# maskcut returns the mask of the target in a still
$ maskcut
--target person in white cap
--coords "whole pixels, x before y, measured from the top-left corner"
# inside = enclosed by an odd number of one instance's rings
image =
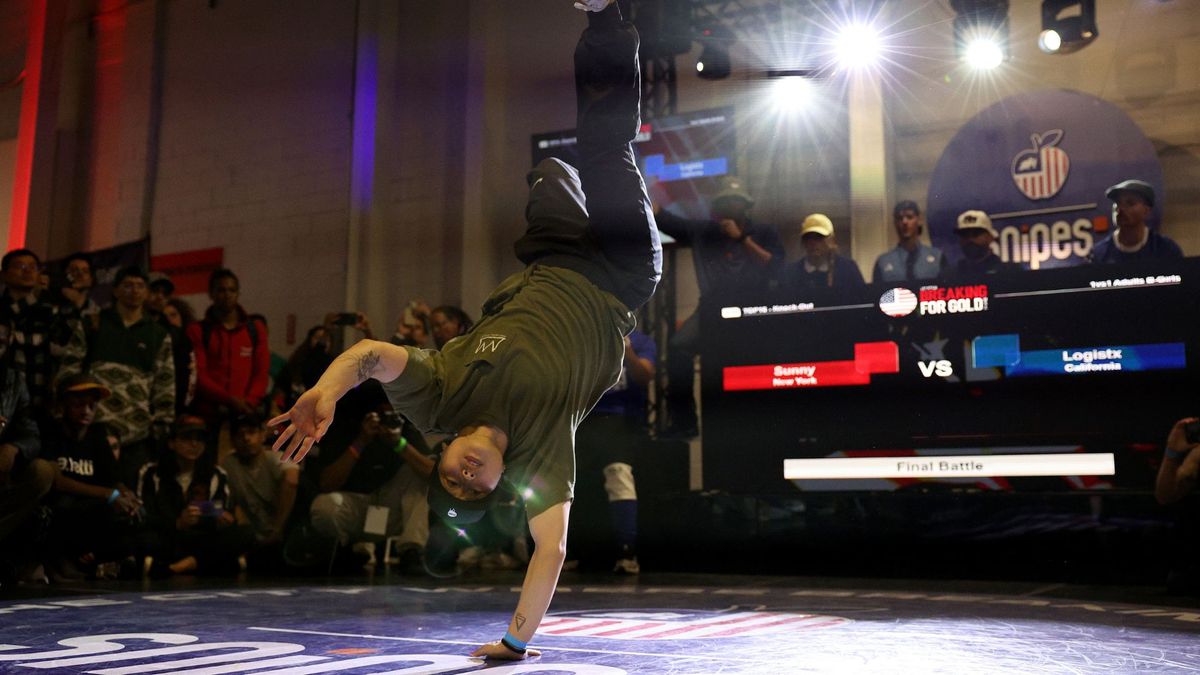
[[[832,222],[825,214],[815,213],[806,217],[801,227],[801,239],[805,252],[805,257],[788,265],[783,275],[783,284],[785,288],[797,291],[834,288],[842,290],[865,287],[865,281],[857,265],[853,260],[839,255]]]
[[[1109,187],[1105,194],[1113,203],[1113,223],[1116,228],[1114,232],[1094,246],[1089,258],[1092,263],[1114,263],[1138,260],[1183,258],[1183,253],[1177,243],[1148,226],[1148,221],[1153,212],[1155,201],[1155,192],[1149,183],[1134,178]]]
[[[968,210],[958,216],[956,231],[963,256],[957,265],[955,272],[958,277],[969,278],[992,274],[1016,271],[1022,269],[1018,264],[1004,261],[993,251],[992,245],[998,237],[989,217],[985,212],[978,210]]]

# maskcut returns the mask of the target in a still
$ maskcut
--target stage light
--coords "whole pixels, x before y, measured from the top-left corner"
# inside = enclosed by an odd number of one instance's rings
[[[1004,53],[999,43],[993,39],[981,37],[972,40],[967,44],[965,52],[964,59],[968,65],[977,70],[991,70],[1002,64],[1004,60]]]
[[[1064,54],[1075,52],[1091,43],[1098,35],[1095,11],[1095,0],[1043,0],[1041,9],[1042,17],[1042,31],[1039,36],[1038,45],[1045,53]]]
[[[973,68],[980,70],[989,70],[997,67],[1008,58],[1008,0],[949,0],[956,14],[953,26],[956,51],[959,58]]]
[[[851,69],[868,67],[873,65],[877,62],[881,52],[881,40],[879,32],[868,24],[855,23],[845,26],[838,33],[835,44],[835,51],[838,63],[844,68]]]
[[[1050,53],[1058,52],[1062,44],[1062,39],[1056,30],[1043,30],[1039,36],[1038,44],[1040,49],[1045,52]]]
[[[731,61],[727,45],[731,42],[733,37],[732,33],[718,26],[700,29],[698,40],[702,46],[701,52],[696,64],[696,70],[699,77],[711,80],[723,79],[729,76],[731,72]]]
[[[793,112],[803,109],[814,96],[812,79],[814,72],[806,69],[790,69],[788,70],[772,70],[767,72],[767,76],[772,80],[770,91],[770,97],[775,109],[780,112]]]

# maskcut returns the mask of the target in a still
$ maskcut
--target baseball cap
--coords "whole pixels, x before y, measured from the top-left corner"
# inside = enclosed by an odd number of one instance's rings
[[[250,413],[244,413],[239,415],[233,419],[230,425],[230,431],[233,432],[247,426],[261,427],[264,423],[264,418],[257,413],[252,412]]]
[[[825,214],[815,213],[806,217],[802,224],[801,233],[802,237],[811,233],[819,234],[824,237],[832,236],[834,229],[831,221]]]
[[[111,390],[89,375],[81,373],[64,378],[58,383],[56,391],[59,400],[68,395],[82,393],[96,393],[100,399],[105,399],[111,396]]]
[[[962,213],[958,216],[957,223],[956,232],[960,232],[972,230],[983,230],[987,231],[997,238],[999,235],[993,226],[989,216],[985,212],[978,210],[969,210]]]
[[[459,499],[448,492],[440,479],[438,468],[441,458],[441,453],[434,457],[434,469],[430,475],[427,499],[430,510],[434,513],[444,522],[450,525],[463,525],[476,522],[482,518],[495,501],[496,496],[500,491],[499,486],[484,498],[470,501]]]
[[[172,427],[172,437],[178,437],[185,433],[193,431],[200,431],[207,434],[208,430],[207,426],[202,418],[192,415],[181,415],[174,423]]]
[[[735,176],[725,176],[720,179],[718,190],[711,200],[714,203],[726,198],[739,198],[745,201],[748,207],[754,205],[754,200],[745,189],[743,181]]]
[[[1148,205],[1153,206],[1155,202],[1155,193],[1153,187],[1148,183],[1144,181],[1136,179],[1130,179],[1121,182],[1108,188],[1105,193],[1106,197],[1113,201],[1117,200],[1120,192],[1126,191],[1134,193],[1141,197]]]

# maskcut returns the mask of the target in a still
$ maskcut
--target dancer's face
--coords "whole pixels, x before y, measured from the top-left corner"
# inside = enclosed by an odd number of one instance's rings
[[[441,482],[448,492],[456,498],[468,501],[478,500],[487,496],[497,487],[504,470],[503,454],[495,444],[480,436],[470,434],[460,436],[450,443],[442,453],[440,464],[437,468]]]

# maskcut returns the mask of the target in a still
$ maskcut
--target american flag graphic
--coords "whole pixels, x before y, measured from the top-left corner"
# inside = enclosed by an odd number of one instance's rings
[[[902,317],[912,313],[918,305],[918,298],[914,293],[905,288],[891,288],[881,296],[879,304],[880,310],[887,315],[893,317]]]
[[[1062,130],[1052,130],[1043,135],[1033,135],[1036,152],[1029,150],[1023,151],[1014,158],[1012,166],[1012,177],[1019,190],[1029,199],[1038,200],[1047,199],[1057,194],[1066,182],[1070,166],[1069,157],[1065,151],[1056,146],[1062,135]]]
[[[677,640],[751,636],[780,631],[808,630],[841,625],[850,621],[841,617],[797,613],[762,611],[714,612],[692,612],[676,610],[656,611],[595,611],[570,615],[557,615],[545,618],[537,632],[543,636],[561,636],[633,640]]]

